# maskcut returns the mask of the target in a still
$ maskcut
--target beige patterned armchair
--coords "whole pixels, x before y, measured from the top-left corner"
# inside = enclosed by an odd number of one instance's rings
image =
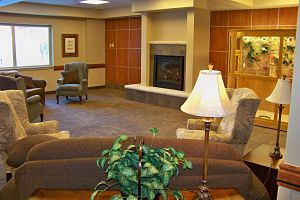
[[[227,88],[226,90],[231,102],[233,106],[233,113],[221,119],[217,120],[212,124],[210,134],[210,141],[229,143],[233,144],[236,147],[242,152],[243,152],[246,144],[252,132],[255,116],[256,113],[261,100],[254,91],[248,88],[236,88],[238,89]],[[201,119],[189,119],[187,122],[187,128],[179,128],[176,132],[177,138],[194,139],[204,140],[204,124]]]
[[[47,134],[59,138],[69,138],[69,132],[65,131],[59,131],[58,122],[54,120],[50,121],[35,123],[30,123],[28,117],[25,99],[24,94],[21,90],[8,90],[4,91],[0,91],[0,157],[0,187],[4,176],[6,172],[10,170],[8,166],[4,165],[7,158],[7,155],[5,151],[8,145],[17,140],[21,139],[30,135],[43,134]]]

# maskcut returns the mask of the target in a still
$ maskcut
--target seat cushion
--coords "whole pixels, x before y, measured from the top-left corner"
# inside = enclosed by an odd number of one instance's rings
[[[67,84],[65,85],[61,85],[58,89],[58,91],[79,91],[80,85],[81,84]]]
[[[77,70],[67,71],[61,72],[63,79],[63,83],[66,84],[77,84],[79,83],[79,79],[78,70],[76,69]]]

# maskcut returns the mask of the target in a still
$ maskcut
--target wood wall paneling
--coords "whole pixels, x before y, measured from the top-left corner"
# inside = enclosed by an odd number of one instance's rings
[[[229,15],[228,17],[229,12],[227,11],[216,11],[211,14],[211,18],[210,25],[213,26],[228,26],[228,19]]]
[[[279,11],[279,25],[297,25],[297,18],[298,8],[296,7],[292,7],[288,8],[280,8]]]
[[[106,73],[106,83],[120,85],[140,83],[141,73],[140,66],[141,68],[141,17],[125,17],[123,18],[110,19],[106,20],[106,64],[107,68]],[[110,43],[114,43],[113,48]]]
[[[221,71],[222,75],[227,75],[227,71],[226,67],[227,61],[227,53],[226,51],[220,52],[222,51],[211,51],[210,54],[210,58],[209,56],[210,63],[213,63],[214,65],[214,69],[217,70]]]
[[[210,30],[210,50],[223,51],[227,51],[227,42],[228,28],[226,27],[211,27]]]
[[[278,23],[278,19],[279,9],[277,8],[275,9],[257,9],[252,11],[252,26],[262,26],[273,25]]]
[[[251,10],[235,10],[233,11],[229,11],[229,20],[228,25],[231,26],[251,26]]]
[[[129,67],[132,68],[141,68],[141,49],[129,49]]]

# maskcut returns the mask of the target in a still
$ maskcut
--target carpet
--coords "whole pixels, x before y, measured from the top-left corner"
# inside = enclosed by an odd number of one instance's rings
[[[60,97],[60,103],[56,105],[56,99],[54,94],[47,95],[45,108],[44,112],[45,116],[45,120],[58,120],[61,130],[69,130],[72,137],[87,137],[116,136],[124,133],[131,136],[142,135],[149,135],[149,127],[155,127],[159,129],[159,137],[175,137],[176,129],[182,127],[186,127],[187,119],[196,117],[184,113],[179,110],[151,105],[143,103],[127,100],[123,91],[104,88],[100,89],[89,90],[89,99],[80,105],[78,97],[69,97],[69,101],[65,97]],[[261,144],[274,144],[277,130],[254,126],[253,131],[245,150],[245,153],[255,148]],[[282,131],[280,138],[281,146],[285,146],[286,133]]]

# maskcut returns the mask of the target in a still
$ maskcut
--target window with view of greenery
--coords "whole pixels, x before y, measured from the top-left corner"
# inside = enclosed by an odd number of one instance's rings
[[[28,67],[32,67],[49,66],[51,63],[51,26],[41,26],[19,25],[0,25],[0,69],[9,68]]]

